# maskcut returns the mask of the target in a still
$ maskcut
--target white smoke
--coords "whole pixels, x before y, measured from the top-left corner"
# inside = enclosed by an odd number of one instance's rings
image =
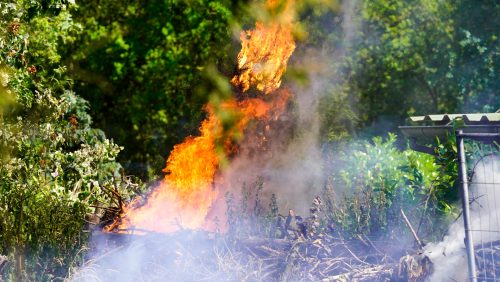
[[[230,192],[238,194],[244,184],[251,187],[258,178],[263,180],[262,200],[269,200],[272,194],[277,195],[281,213],[293,208],[297,213],[306,215],[314,197],[319,195],[324,184],[321,153],[319,143],[318,95],[319,91],[317,83],[313,82],[306,88],[294,88],[294,103],[296,107],[292,118],[290,113],[285,113],[280,120],[270,123],[267,128],[270,133],[268,137],[268,148],[264,151],[253,144],[244,142],[241,146],[238,156],[232,160],[229,167],[224,173],[222,178],[230,184]],[[253,194],[257,191],[249,191]]]
[[[320,135],[321,122],[318,108],[322,95],[328,95],[327,89],[341,81],[337,68],[345,57],[360,28],[357,15],[359,6],[357,0],[344,0],[341,5],[342,31],[343,36],[339,42],[322,42],[317,46],[305,49],[300,53],[296,52],[292,57],[293,61],[292,66],[307,73],[307,83],[303,85],[294,85],[293,90],[296,108],[297,119],[295,124],[297,135],[289,143],[285,150],[278,152],[271,162],[267,163],[262,167],[265,174],[270,179],[266,191],[268,197],[270,193],[275,193],[278,197],[281,213],[285,212],[289,209],[294,209],[298,214],[307,215],[313,198],[321,193],[326,181],[324,161],[322,154]]]
[[[475,165],[474,174],[470,185],[471,219],[473,241],[475,246],[487,246],[489,243],[500,239],[500,207],[497,206],[500,201],[500,160],[500,156],[486,156]],[[443,241],[435,244],[430,244],[426,246],[425,253],[433,262],[435,271],[429,280],[434,281],[467,281],[468,269],[464,240],[465,234],[463,219],[461,216],[455,223],[450,226],[448,234]]]
[[[274,139],[270,141],[269,150],[261,155],[254,153],[255,145],[250,142],[242,144],[238,155],[230,161],[230,166],[219,175],[224,181],[225,191],[221,191],[220,196],[229,191],[238,194],[245,183],[250,188],[260,177],[263,182],[262,201],[268,201],[272,192],[277,195],[281,214],[286,214],[288,209],[294,209],[297,214],[307,216],[309,208],[315,196],[319,195],[325,183],[325,177],[319,137],[320,129],[320,122],[318,110],[319,101],[326,88],[340,79],[335,77],[334,60],[342,60],[345,52],[359,27],[354,20],[358,1],[344,0],[342,8],[344,37],[339,49],[326,41],[322,46],[309,49],[302,54],[291,55],[296,65],[301,66],[300,70],[307,70],[308,81],[307,85],[291,85],[284,82],[284,86],[292,88],[294,95],[294,117],[283,115],[281,119],[293,119],[294,134],[288,136],[286,127],[283,134],[272,135]],[[155,281],[197,281],[201,280],[218,281],[258,281],[262,279],[258,276],[262,265],[241,265],[236,258],[215,254],[212,243],[195,238],[180,240],[181,235],[173,239],[154,237],[150,239],[131,238],[132,242],[126,243],[112,255],[92,254],[93,258],[83,267],[76,272],[72,280],[81,281],[136,281],[140,280]],[[218,201],[214,203],[212,212],[217,215],[222,215],[226,210],[224,197],[220,197]],[[192,247],[193,242],[199,244],[205,252],[198,258],[187,254],[198,247]],[[161,260],[152,265],[152,257],[169,258],[169,255],[175,257],[174,261]],[[108,238],[96,238],[94,243],[106,245]],[[213,260],[213,265],[205,266],[209,260]],[[212,268],[203,273],[201,267]],[[270,130],[281,130],[270,125]],[[168,245],[176,245],[169,250]],[[219,269],[225,265],[229,269]],[[96,250],[105,249],[97,246]],[[249,191],[254,195],[256,191]]]

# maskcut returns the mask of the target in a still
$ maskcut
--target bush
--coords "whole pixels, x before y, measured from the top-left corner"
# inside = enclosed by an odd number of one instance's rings
[[[96,224],[98,218],[103,216],[105,211],[117,212],[121,206],[119,194],[128,195],[134,185],[120,174],[121,165],[114,160],[122,148],[107,139],[102,131],[92,128],[87,103],[71,91],[72,83],[67,77],[64,67],[58,65],[57,45],[71,39],[70,35],[78,30],[78,26],[72,25],[71,16],[63,9],[56,11],[50,7],[34,12],[36,6],[30,7],[23,1],[1,4],[0,37],[0,72],[1,82],[0,97],[8,97],[11,103],[0,107],[0,252],[9,255],[14,266],[7,271],[6,278],[21,280],[49,280],[66,276],[67,267],[79,259],[77,255],[85,246],[87,235],[84,228],[87,218]]]
[[[448,196],[453,194],[454,176],[447,173],[433,156],[408,149],[401,151],[395,146],[396,135],[390,133],[386,139],[376,137],[372,139],[372,143],[365,141],[356,143],[346,146],[331,176],[334,191],[343,191],[340,195],[330,199],[331,205],[330,217],[336,227],[351,236],[362,234],[370,236],[396,239],[409,234],[400,213],[400,208],[404,211],[419,234],[422,238],[431,239],[441,236],[448,225],[443,223],[457,210],[452,208],[455,199]]]

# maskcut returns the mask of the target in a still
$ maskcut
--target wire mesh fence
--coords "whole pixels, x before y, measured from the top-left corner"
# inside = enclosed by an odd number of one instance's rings
[[[459,155],[459,172],[461,169],[462,198],[465,232],[465,241],[469,264],[469,281],[500,281],[500,161],[499,146],[497,142],[500,135],[496,134],[463,134],[459,132],[457,136],[457,147]],[[468,145],[464,147],[464,141]]]

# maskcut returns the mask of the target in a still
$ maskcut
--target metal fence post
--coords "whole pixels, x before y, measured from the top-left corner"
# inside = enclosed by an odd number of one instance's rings
[[[471,226],[470,217],[469,194],[466,163],[463,134],[462,130],[456,131],[456,142],[458,154],[458,166],[459,180],[461,184],[461,190],[463,214],[465,233],[465,242],[467,254],[468,261],[469,277],[469,281],[477,282],[477,277],[474,246],[472,238]]]

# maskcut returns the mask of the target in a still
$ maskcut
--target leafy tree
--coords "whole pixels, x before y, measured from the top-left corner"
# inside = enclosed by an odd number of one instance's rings
[[[174,144],[179,143],[186,135],[195,133],[203,116],[202,107],[207,100],[207,93],[198,94],[197,87],[201,83],[206,66],[212,63],[221,65],[228,54],[228,45],[231,41],[229,25],[231,1],[198,0],[194,1],[131,1],[119,2],[83,1],[75,13],[75,19],[83,28],[83,34],[69,47],[65,48],[65,60],[73,77],[76,81],[75,89],[92,104],[91,111],[97,126],[106,131],[116,142],[126,147],[120,158],[129,171],[146,178],[156,177],[165,164],[165,160]]]
[[[500,80],[498,76],[500,65],[500,47],[499,40],[500,34],[500,18],[497,16],[500,12],[500,3],[497,1],[483,1],[479,2],[467,0],[462,0],[457,4],[453,18],[455,29],[455,43],[453,46],[452,59],[449,67],[450,71],[446,75],[452,78],[457,87],[462,110],[467,111],[496,112],[500,107],[500,100],[498,92],[500,85]]]
[[[73,23],[67,4],[56,9],[49,2],[14,1],[0,4],[0,58],[1,96],[10,98],[11,104],[0,113],[0,253],[6,253],[15,261],[14,266],[6,275],[17,280],[49,280],[65,276],[67,269],[86,241],[87,235],[82,231],[86,220],[103,216],[104,210],[120,209],[118,199],[112,191],[119,192],[126,196],[133,185],[119,173],[120,165],[115,160],[121,148],[105,137],[103,132],[91,127],[91,118],[88,114],[88,103],[72,91],[72,82],[68,77],[64,67],[60,65],[59,45],[72,41],[80,29],[80,25]]]
[[[328,55],[330,63],[327,67],[330,77],[322,94],[321,111],[323,122],[323,139],[332,141],[350,135],[364,133],[367,129],[376,134],[392,130],[398,125],[402,124],[408,115],[419,114],[470,112],[492,112],[500,108],[500,100],[497,91],[500,80],[495,74],[499,72],[498,32],[500,25],[495,15],[500,11],[499,5],[493,1],[484,1],[478,4],[474,1],[415,1],[394,0],[390,1],[363,1],[343,3],[340,9],[310,10],[303,14],[303,24],[307,29],[309,36],[305,44],[307,48],[313,47]]]

